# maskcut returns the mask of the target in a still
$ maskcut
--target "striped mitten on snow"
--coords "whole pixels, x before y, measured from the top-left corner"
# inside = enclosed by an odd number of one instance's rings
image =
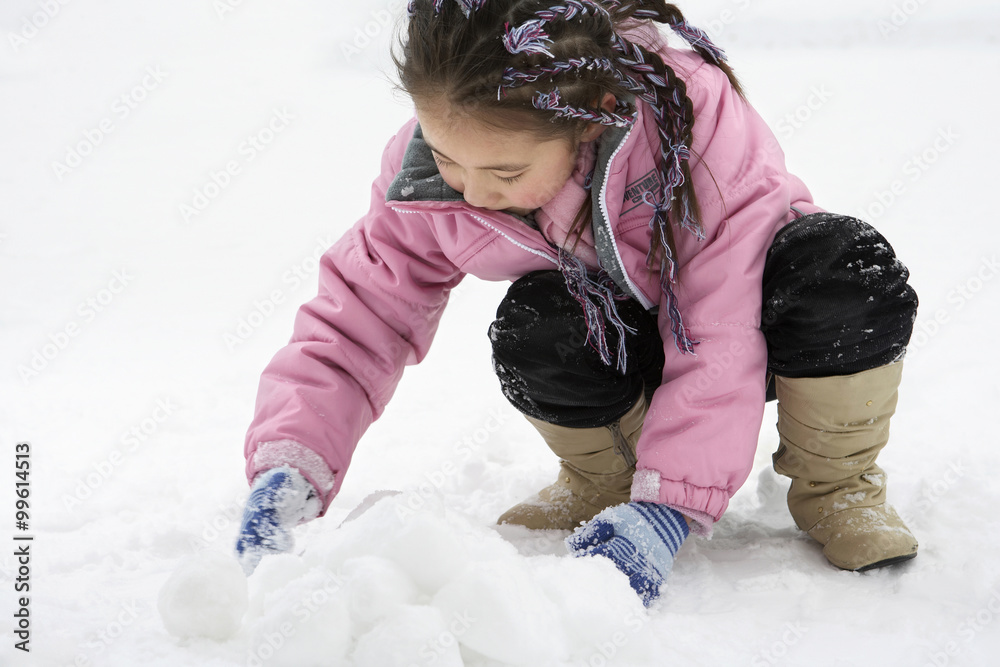
[[[690,532],[682,514],[664,505],[645,502],[631,502],[605,509],[565,540],[568,547],[575,556],[599,555],[610,559],[629,579],[631,585],[647,607],[658,598],[660,588],[671,571],[675,555]]]
[[[300,523],[316,517],[319,513],[320,503],[313,486],[298,470],[287,465],[262,472],[256,476],[243,515],[240,532],[235,547],[236,556],[248,577],[252,573],[265,554],[291,551],[294,543],[291,529]]]

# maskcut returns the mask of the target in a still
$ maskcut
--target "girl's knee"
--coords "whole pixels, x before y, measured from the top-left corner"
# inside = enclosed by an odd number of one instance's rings
[[[909,272],[886,239],[869,224],[855,218],[827,213],[818,213],[795,220],[780,231],[770,249],[764,266],[762,328],[767,339],[772,369],[779,373],[802,370],[797,367],[823,365],[838,369],[860,370],[890,361],[901,354],[909,340],[918,303],[915,291],[907,283]]]
[[[526,275],[513,283],[498,308],[496,319],[489,329],[495,357],[505,360],[511,365],[547,363],[552,364],[564,363],[572,352],[586,346],[587,327],[580,306],[569,294],[565,286],[565,280],[559,271],[538,271]]]

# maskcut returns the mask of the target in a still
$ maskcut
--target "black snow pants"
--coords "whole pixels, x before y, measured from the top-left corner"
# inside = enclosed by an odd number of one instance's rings
[[[919,300],[907,281],[909,274],[886,239],[868,224],[854,218],[828,213],[818,213],[798,218],[780,229],[768,252],[763,275],[761,327],[767,344],[769,374],[787,377],[820,377],[852,374],[882,366],[902,356],[910,337]],[[607,425],[625,414],[644,391],[648,398],[661,382],[664,354],[655,316],[631,299],[617,303],[623,321],[637,331],[626,335],[627,365],[624,373],[604,363],[586,341],[587,329],[580,304],[570,294],[560,271],[537,271],[514,282],[501,303],[489,331],[493,346],[493,361],[504,395],[520,412],[537,419],[567,427],[582,428]],[[613,327],[607,326],[608,348],[615,349],[619,343]]]

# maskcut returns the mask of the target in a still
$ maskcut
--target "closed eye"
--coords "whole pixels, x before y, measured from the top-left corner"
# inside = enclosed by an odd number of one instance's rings
[[[439,168],[447,168],[455,165],[455,163],[444,159],[434,152],[432,152],[432,157]],[[514,176],[508,177],[501,176],[494,174],[494,177],[506,184],[511,185],[519,181],[525,173],[523,173]]]
[[[506,177],[496,176],[499,180],[506,184],[513,184],[522,179],[523,173],[512,177]]]

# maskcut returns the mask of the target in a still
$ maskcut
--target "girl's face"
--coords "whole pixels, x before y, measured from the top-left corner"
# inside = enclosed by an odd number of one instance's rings
[[[565,184],[574,170],[578,145],[561,138],[542,142],[532,133],[497,129],[465,117],[460,118],[440,111],[439,106],[416,109],[425,140],[432,151],[444,181],[452,188],[462,193],[470,205],[492,210],[505,210],[521,215],[525,215],[547,203]]]

